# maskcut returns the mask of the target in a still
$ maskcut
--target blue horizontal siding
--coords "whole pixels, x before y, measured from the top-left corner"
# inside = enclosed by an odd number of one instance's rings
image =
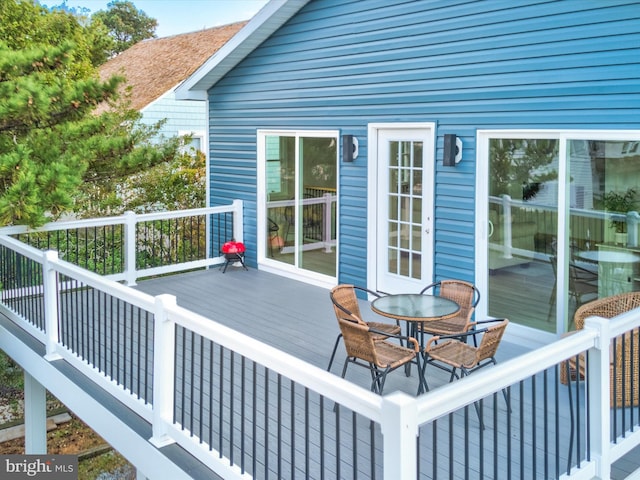
[[[212,200],[219,203],[241,197],[246,203],[245,225],[255,231],[255,218],[246,212],[255,212],[256,129],[341,129],[360,138],[360,157],[351,165],[340,164],[340,280],[362,284],[366,282],[367,124],[374,122],[436,122],[435,263],[437,277],[452,276],[471,279],[474,267],[475,175],[475,138],[478,128],[557,128],[640,129],[640,1],[600,1],[570,0],[543,1],[483,0],[365,0],[344,2],[313,0],[210,90]],[[456,133],[464,142],[462,161],[455,169],[442,167],[443,133]]]

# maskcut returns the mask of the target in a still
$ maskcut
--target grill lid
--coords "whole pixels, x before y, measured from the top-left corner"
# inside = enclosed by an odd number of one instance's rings
[[[246,249],[245,245],[241,242],[237,242],[233,240],[226,242],[222,245],[221,250],[222,254],[245,253]]]

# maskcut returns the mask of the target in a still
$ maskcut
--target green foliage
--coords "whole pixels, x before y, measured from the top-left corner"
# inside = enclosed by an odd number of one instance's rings
[[[23,372],[19,365],[14,362],[10,357],[0,350],[0,385],[10,388],[22,389],[24,384],[24,377]]]
[[[625,192],[620,192],[610,191],[603,196],[603,201],[605,210],[610,212],[626,214],[626,213],[635,209],[637,204],[636,193],[636,189],[632,188],[628,188]],[[610,222],[611,227],[613,227],[617,233],[626,233],[627,227],[626,221],[612,220]]]
[[[124,188],[129,193],[123,204],[124,209],[139,212],[145,212],[161,210],[177,210],[204,207],[206,186],[205,155],[201,152],[193,150],[189,152],[185,152],[170,161],[160,164],[153,168],[139,173],[127,179]]]
[[[557,150],[558,146],[556,140],[544,140],[496,139],[490,141],[490,159],[492,167],[492,175],[490,181],[490,195],[509,194],[513,198],[527,200],[534,197],[541,183],[557,178],[557,173],[546,168],[557,156]]]
[[[135,478],[134,468],[130,466],[124,457],[114,451],[105,454],[81,459],[78,465],[78,478],[89,480],[108,478],[116,478],[120,479],[129,478]]]
[[[87,38],[101,35],[99,29],[88,30],[80,24],[77,17],[65,11],[51,11],[27,1],[1,0],[0,8],[3,21],[0,25],[0,225],[25,224],[36,226],[69,210],[109,213],[109,201],[116,207],[121,203],[121,193],[116,189],[129,176],[175,158],[181,143],[177,138],[154,142],[162,123],[149,126],[142,123],[140,114],[129,108],[126,96],[119,97],[118,88],[123,79],[115,77],[104,82],[99,80],[92,64],[94,52],[87,48]],[[95,114],[96,107],[101,104],[110,105],[106,113]]]
[[[94,78],[78,78],[74,63],[74,45],[65,41],[58,46],[52,47],[36,46],[15,51],[0,42],[0,224],[5,225],[17,223],[34,225],[41,224],[49,214],[56,216],[70,205],[72,192],[82,183],[88,165],[82,154],[88,138],[80,135],[75,126],[84,122],[100,102],[116,95],[119,80],[115,78],[103,83]]]
[[[127,0],[114,0],[107,5],[108,10],[96,12],[91,18],[93,22],[99,22],[105,26],[114,41],[114,45],[111,54],[113,56],[127,49],[136,43],[142,40],[155,37],[155,30],[158,25],[157,20],[149,17],[144,11],[137,9],[133,3]]]
[[[0,3],[0,38],[11,50],[20,50],[29,49],[37,45],[59,45],[66,42],[74,43],[74,58],[71,64],[71,76],[77,78],[83,78],[92,73],[94,67],[104,62],[107,54],[112,48],[112,41],[103,25],[80,21],[83,17],[77,15],[72,12],[59,9],[50,11],[45,7],[31,1],[3,0]]]

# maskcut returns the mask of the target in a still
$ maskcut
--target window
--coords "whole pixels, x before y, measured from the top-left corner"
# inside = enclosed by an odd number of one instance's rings
[[[205,149],[205,132],[201,131],[181,131],[177,134],[180,136],[190,136],[190,141],[184,145],[184,149],[187,153],[192,149],[199,151],[206,154]]]

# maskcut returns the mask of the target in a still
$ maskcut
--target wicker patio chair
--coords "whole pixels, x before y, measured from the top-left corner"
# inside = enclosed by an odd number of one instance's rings
[[[460,306],[460,310],[455,316],[442,320],[424,322],[418,325],[422,332],[433,335],[452,335],[467,332],[474,310],[480,299],[480,291],[472,284],[465,281],[452,279],[433,283],[424,288],[420,293],[423,294],[430,292],[436,293],[443,297],[454,301]]]
[[[275,221],[268,217],[268,242],[269,256],[273,257],[274,246],[280,252],[284,244],[283,238],[279,236],[280,227]]]
[[[430,364],[444,370],[451,372],[450,382],[468,375],[488,365],[497,364],[495,356],[504,333],[509,322],[508,319],[497,319],[471,323],[467,328],[467,332],[460,334],[436,336],[429,339],[425,348],[421,374],[425,388],[428,389],[428,384],[426,378],[426,367]],[[465,336],[466,337],[483,335],[478,346],[473,346],[467,343]],[[475,407],[482,427],[484,427],[482,418],[476,402]],[[506,391],[502,390],[508,407],[509,405]],[[488,327],[476,328],[480,325],[489,325]]]
[[[568,266],[569,279],[568,292],[569,296],[574,299],[576,308],[590,301],[597,299],[598,293],[598,272],[581,266],[571,259]],[[549,304],[548,320],[551,319],[556,302],[557,278],[557,257],[551,255],[550,260],[554,276],[554,284],[552,288]]]
[[[356,286],[349,284],[335,286],[330,292],[330,296],[333,306],[336,318],[346,318],[355,322],[364,324],[381,333],[373,333],[374,340],[384,340],[390,335],[397,335],[401,333],[401,328],[398,321],[394,324],[383,322],[363,322],[356,291],[361,291],[376,297],[381,297],[378,293],[365,288]],[[341,332],[336,339],[328,366],[326,371],[330,371],[342,334]]]
[[[610,402],[617,407],[638,405],[640,397],[640,368],[639,364],[640,352],[640,340],[639,329],[635,330],[617,338],[610,344]],[[640,292],[628,292],[604,298],[587,303],[578,308],[574,316],[575,329],[583,329],[586,318],[596,316],[610,319],[630,310],[640,307]],[[564,365],[560,369],[560,381],[566,385],[569,376],[574,381],[578,372],[581,380],[585,378],[586,360],[584,355],[580,355],[576,358],[569,360],[569,373]]]
[[[378,336],[386,334],[376,331],[366,324],[338,317],[338,320],[347,355],[341,375],[344,379],[349,364],[352,363],[369,369],[371,374],[371,392],[382,394],[386,378],[389,373],[415,360],[418,364],[418,368],[420,372],[419,354],[420,348],[416,339],[412,337],[402,337],[398,335],[390,335],[386,338],[392,337],[405,340],[407,345],[411,344],[412,348],[407,347],[384,340],[375,340]],[[418,375],[419,384],[418,393],[423,390],[422,376]]]

